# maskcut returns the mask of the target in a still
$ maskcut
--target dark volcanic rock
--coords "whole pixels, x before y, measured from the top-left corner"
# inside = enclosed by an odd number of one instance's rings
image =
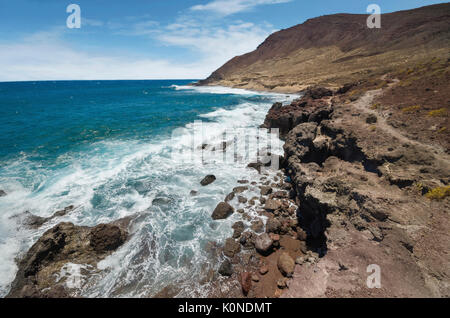
[[[231,276],[233,273],[233,268],[231,262],[227,259],[223,261],[218,271],[222,276]]]
[[[126,228],[131,218],[126,218],[112,223],[98,226],[93,228],[81,226],[76,226],[71,223],[61,223],[44,233],[32,247],[28,251],[22,260],[18,263],[18,271],[12,284],[10,292],[7,297],[65,297],[69,294],[55,282],[55,276],[59,274],[63,265],[67,263],[86,264],[94,266],[108,255],[125,241],[128,235]]]
[[[126,238],[126,233],[123,232],[118,226],[106,224],[100,224],[92,229],[90,235],[90,244],[94,249],[97,253],[103,253],[117,249],[121,245],[122,245]]]
[[[236,193],[232,192],[228,194],[225,199],[225,202],[228,202],[233,200],[235,196],[235,194]]]
[[[61,210],[60,210],[56,212],[50,217],[43,217],[37,216],[27,211],[23,214],[23,216],[18,215],[20,216],[18,217],[23,217],[23,224],[31,228],[36,229],[40,227],[45,223],[57,217],[61,217],[74,210],[76,208],[72,205],[71,205]]]
[[[241,221],[237,221],[239,222],[234,223],[232,227],[234,229],[233,238],[239,238],[245,229],[245,226],[243,222]]]
[[[333,92],[331,90],[324,87],[311,87],[307,89],[304,96],[307,98],[309,97],[313,99],[320,99],[324,97],[332,96],[333,94]]]
[[[202,186],[206,186],[212,183],[216,180],[216,177],[213,175],[208,175],[200,182]]]
[[[220,202],[215,209],[212,214],[212,218],[215,220],[225,219],[227,218],[234,213],[234,209],[232,206],[225,202]]]

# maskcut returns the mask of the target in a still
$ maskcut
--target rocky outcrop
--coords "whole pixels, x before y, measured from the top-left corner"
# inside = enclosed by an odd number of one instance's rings
[[[7,194],[4,190],[0,190],[0,197],[3,197],[7,195]]]
[[[67,207],[54,213],[52,216],[48,217],[43,217],[37,216],[27,211],[22,215],[18,215],[15,217],[18,217],[22,219],[22,223],[26,226],[33,229],[36,229],[40,227],[44,224],[56,218],[64,216],[73,211],[76,208],[72,205],[71,205]]]
[[[317,257],[307,257],[299,265],[286,293],[288,297],[330,296],[331,290],[334,296],[375,295],[386,297],[405,295],[412,297],[438,295],[448,295],[449,291],[445,282],[447,273],[431,280],[427,278],[441,268],[443,260],[431,236],[426,240],[418,239],[419,235],[429,236],[440,231],[430,229],[430,223],[421,217],[426,213],[448,225],[448,221],[440,211],[448,202],[429,206],[427,200],[417,186],[427,180],[437,186],[450,175],[448,158],[437,152],[430,152],[428,144],[421,144],[406,138],[384,123],[383,118],[371,109],[370,98],[376,91],[370,91],[350,104],[344,104],[338,95],[330,101],[331,112],[328,117],[301,122],[286,134],[284,169],[291,180],[300,206],[298,213],[298,224],[303,229],[309,251],[319,256],[317,265],[313,265],[317,275],[304,264],[316,264]],[[371,293],[360,286],[355,286],[351,280],[364,280],[363,272],[369,264],[378,264],[389,268],[389,289]],[[349,92],[356,86],[350,85],[338,92]],[[343,275],[343,268],[349,268],[349,263],[354,270]],[[439,240],[450,241],[449,236],[442,233]],[[281,226],[268,223],[275,233]],[[316,287],[308,289],[302,287],[306,282]],[[430,250],[434,250],[434,260],[428,258]],[[367,129],[372,125],[378,126],[376,130]],[[348,264],[341,264],[342,259],[347,260]],[[443,227],[433,222],[435,228]],[[395,255],[401,255],[401,263]]]
[[[58,275],[65,264],[72,263],[94,266],[100,261],[123,244],[128,236],[127,228],[130,221],[128,217],[109,224],[103,224],[93,227],[77,226],[71,223],[61,223],[44,233],[30,249],[18,264],[19,269],[13,282],[10,292],[7,297],[32,297],[36,298],[49,297],[68,297],[72,294],[63,281],[57,281]]]
[[[332,96],[332,91],[322,87],[309,87],[306,91],[303,97],[294,101],[289,105],[284,106],[280,103],[275,103],[269,111],[262,126],[262,127],[271,129],[278,128],[281,138],[285,138],[288,132],[301,123],[308,122],[319,122],[325,119],[328,119],[333,110],[329,105],[329,101],[322,98]]]

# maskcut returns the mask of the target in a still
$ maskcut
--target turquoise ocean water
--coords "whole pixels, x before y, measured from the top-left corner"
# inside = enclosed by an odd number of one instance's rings
[[[167,81],[76,81],[0,83],[0,188],[9,194],[0,200],[0,297],[6,294],[17,269],[14,259],[26,251],[45,231],[63,220],[89,226],[113,221],[126,216],[139,215],[131,227],[131,239],[116,252],[97,265],[102,270],[87,281],[82,274],[93,269],[81,264],[67,264],[59,279],[64,276],[68,284],[75,282],[77,295],[92,297],[136,297],[153,296],[167,286],[177,286],[178,296],[202,296],[204,288],[200,283],[207,270],[214,270],[216,265],[211,263],[205,247],[210,241],[219,241],[229,236],[234,217],[222,222],[214,222],[210,216],[213,209],[236,184],[237,180],[257,173],[245,168],[248,162],[205,163],[200,161],[186,162],[181,159],[184,147],[192,141],[187,137],[197,121],[202,121],[206,133],[196,147],[213,139],[229,128],[255,128],[260,125],[273,102],[290,100],[294,97],[280,94],[268,94],[218,87],[189,87],[190,81],[171,80]],[[53,220],[38,230],[27,229],[11,217],[27,211],[45,217],[69,205],[75,205],[76,209],[66,216]],[[199,181],[207,174],[215,174],[218,180],[208,187],[201,187]],[[173,132],[180,128],[184,129],[173,138]],[[191,189],[199,192],[197,196],[190,196]],[[181,155],[173,156],[174,149]]]

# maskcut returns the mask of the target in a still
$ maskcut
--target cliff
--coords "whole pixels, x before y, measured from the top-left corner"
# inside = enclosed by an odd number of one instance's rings
[[[446,3],[411,10],[385,14],[381,18],[381,29],[369,29],[366,23],[368,15],[346,14],[338,14],[320,17],[308,20],[304,23],[272,34],[254,51],[234,58],[213,73],[205,80],[199,82],[200,85],[219,85],[260,90],[271,90],[281,92],[296,92],[314,84],[330,87],[337,87],[347,82],[358,80],[369,74],[385,72],[390,69],[401,67],[432,57],[441,57],[448,56],[450,41],[450,26],[448,22],[450,17],[450,4]]]

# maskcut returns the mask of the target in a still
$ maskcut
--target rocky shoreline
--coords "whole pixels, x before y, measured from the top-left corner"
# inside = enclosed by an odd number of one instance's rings
[[[251,199],[252,203],[247,209],[256,210],[259,217],[249,218],[245,210],[240,210],[243,220],[235,223],[233,236],[225,241],[223,248],[224,259],[218,271],[223,276],[216,285],[211,297],[448,297],[450,292],[448,244],[450,240],[448,233],[449,224],[447,212],[450,206],[448,198],[450,176],[449,159],[440,149],[408,139],[386,125],[384,115],[373,111],[372,101],[397,84],[398,80],[382,78],[388,84],[380,89],[378,84],[363,82],[347,84],[334,92],[322,87],[309,88],[303,97],[286,106],[276,102],[270,110],[262,127],[280,129],[281,137],[285,139],[284,156],[281,160],[281,171],[271,175],[263,173],[258,181],[251,184],[261,189],[261,197]],[[381,288],[370,289],[366,283],[368,265],[377,264],[383,271]],[[227,198],[240,194],[239,201],[244,202],[246,188],[238,187]],[[438,189],[448,193],[439,200],[432,200],[429,194]],[[225,218],[231,214],[232,206],[226,206]],[[222,210],[224,203],[220,203],[216,210]]]
[[[268,170],[260,163],[249,164],[248,168],[258,170],[259,178],[255,180],[239,180],[236,186],[212,212],[211,217],[219,222],[237,213],[241,219],[232,225],[233,235],[224,242],[213,243],[217,272],[209,274],[205,282],[209,283],[209,297],[450,297],[448,245],[450,246],[448,211],[450,207],[448,194],[434,201],[428,194],[438,189],[448,192],[450,178],[449,159],[445,151],[407,138],[386,123],[386,115],[373,108],[373,101],[399,83],[396,79],[384,77],[382,89],[378,82],[354,82],[334,91],[321,87],[312,87],[306,90],[303,96],[286,106],[276,102],[268,113],[262,128],[278,128],[285,143],[279,171]],[[44,233],[19,263],[19,269],[8,297],[74,297],[64,286],[64,280],[55,283],[55,278],[67,262],[82,263],[96,268],[96,264],[121,246],[128,238],[129,225],[133,218],[126,218],[112,223],[89,227],[76,226],[70,223],[61,223]],[[25,212],[20,218],[25,226],[37,228],[56,217],[69,213],[76,207],[70,206],[48,218],[41,218]],[[376,263],[382,270],[382,288],[371,289],[366,286],[367,266]],[[206,187],[217,179],[209,174],[200,183]]]

